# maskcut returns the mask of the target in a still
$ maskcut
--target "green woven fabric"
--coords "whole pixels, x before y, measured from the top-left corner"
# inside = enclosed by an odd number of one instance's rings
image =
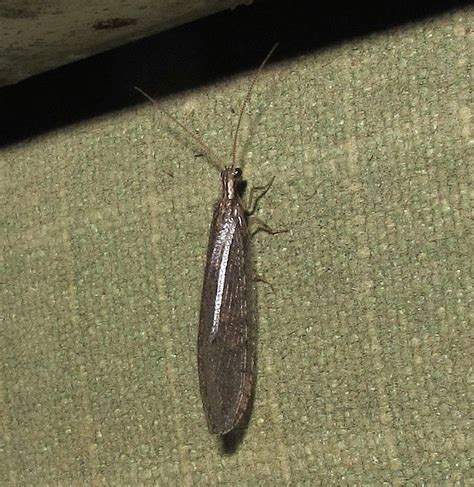
[[[241,137],[240,152],[249,186],[265,184],[275,175],[273,187],[261,201],[258,216],[273,227],[290,231],[274,236],[259,233],[254,242],[256,271],[272,284],[259,283],[258,385],[252,417],[245,437],[233,454],[223,454],[217,440],[207,432],[199,396],[196,363],[196,339],[201,281],[212,205],[219,193],[218,174],[183,135],[148,104],[56,130],[2,150],[2,324],[0,330],[0,484],[5,485],[120,485],[148,483],[163,485],[247,484],[366,485],[465,485],[469,480],[469,317],[472,301],[469,143],[470,139],[470,56],[467,43],[470,12],[456,11],[269,65],[259,79]],[[245,94],[252,72],[166,100],[163,104],[192,130],[198,129],[213,151],[228,156],[236,115],[230,111]]]

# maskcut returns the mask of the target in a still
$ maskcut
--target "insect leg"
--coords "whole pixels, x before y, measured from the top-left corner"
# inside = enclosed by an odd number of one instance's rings
[[[273,229],[260,219],[254,216],[249,222],[250,229],[249,229],[251,237],[254,237],[258,232],[262,231],[269,234],[274,235],[281,233],[285,233],[289,231],[288,229]],[[253,229],[250,227],[254,227]]]
[[[250,189],[249,196],[246,213],[250,216],[254,214],[257,208],[257,205],[259,201],[268,191],[272,185],[275,178],[274,175],[269,182],[264,186],[255,186]],[[255,194],[260,191],[260,194]]]

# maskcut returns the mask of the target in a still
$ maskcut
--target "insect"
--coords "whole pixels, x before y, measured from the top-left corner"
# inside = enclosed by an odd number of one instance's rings
[[[277,46],[276,44],[261,64],[251,82],[241,108],[233,141],[231,165],[220,164],[207,146],[174,117],[163,110],[160,110],[188,133],[206,152],[209,157],[221,169],[222,196],[215,206],[210,231],[201,302],[198,338],[198,369],[201,399],[210,432],[225,435],[239,426],[250,405],[255,383],[256,311],[254,280],[250,250],[249,216],[253,213],[252,205],[246,206],[241,198],[242,171],[236,164],[236,152],[239,131],[245,107],[249,101],[251,93],[260,72]],[[254,203],[269,189],[271,181],[256,199]],[[140,89],[136,88],[152,102],[157,103]],[[264,225],[264,230],[274,233]]]

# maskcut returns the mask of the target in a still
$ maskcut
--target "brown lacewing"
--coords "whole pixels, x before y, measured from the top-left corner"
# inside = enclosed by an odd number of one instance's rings
[[[252,211],[243,204],[240,192],[242,171],[236,164],[236,154],[238,135],[242,117],[258,75],[277,46],[276,43],[259,67],[250,85],[242,105],[233,141],[232,162],[230,166],[220,165],[208,147],[170,114],[160,109],[166,115],[177,124],[203,148],[211,161],[221,169],[222,196],[215,206],[210,232],[202,293],[198,339],[198,370],[201,396],[209,430],[213,433],[223,435],[235,429],[248,411],[255,382],[256,320],[256,309],[252,263],[250,252],[250,237],[248,219]],[[140,89],[135,88],[152,102],[157,103]]]

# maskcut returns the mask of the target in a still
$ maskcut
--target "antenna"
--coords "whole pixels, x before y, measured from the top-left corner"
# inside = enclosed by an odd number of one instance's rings
[[[278,41],[272,48],[263,61],[260,65],[258,69],[253,78],[243,102],[239,116],[234,137],[232,152],[232,167],[236,167],[236,151],[237,147],[238,135],[244,110],[250,99],[251,94],[254,86],[257,80],[259,74],[279,44]]]
[[[220,171],[224,168],[220,166],[218,161],[220,160],[210,148],[198,137],[194,134],[182,123],[176,118],[161,107],[158,102],[145,92],[138,87],[134,86],[134,89],[140,93],[146,98],[154,105],[165,115],[172,121],[182,129],[187,135],[191,137],[193,141],[205,151],[207,157],[212,164]]]

